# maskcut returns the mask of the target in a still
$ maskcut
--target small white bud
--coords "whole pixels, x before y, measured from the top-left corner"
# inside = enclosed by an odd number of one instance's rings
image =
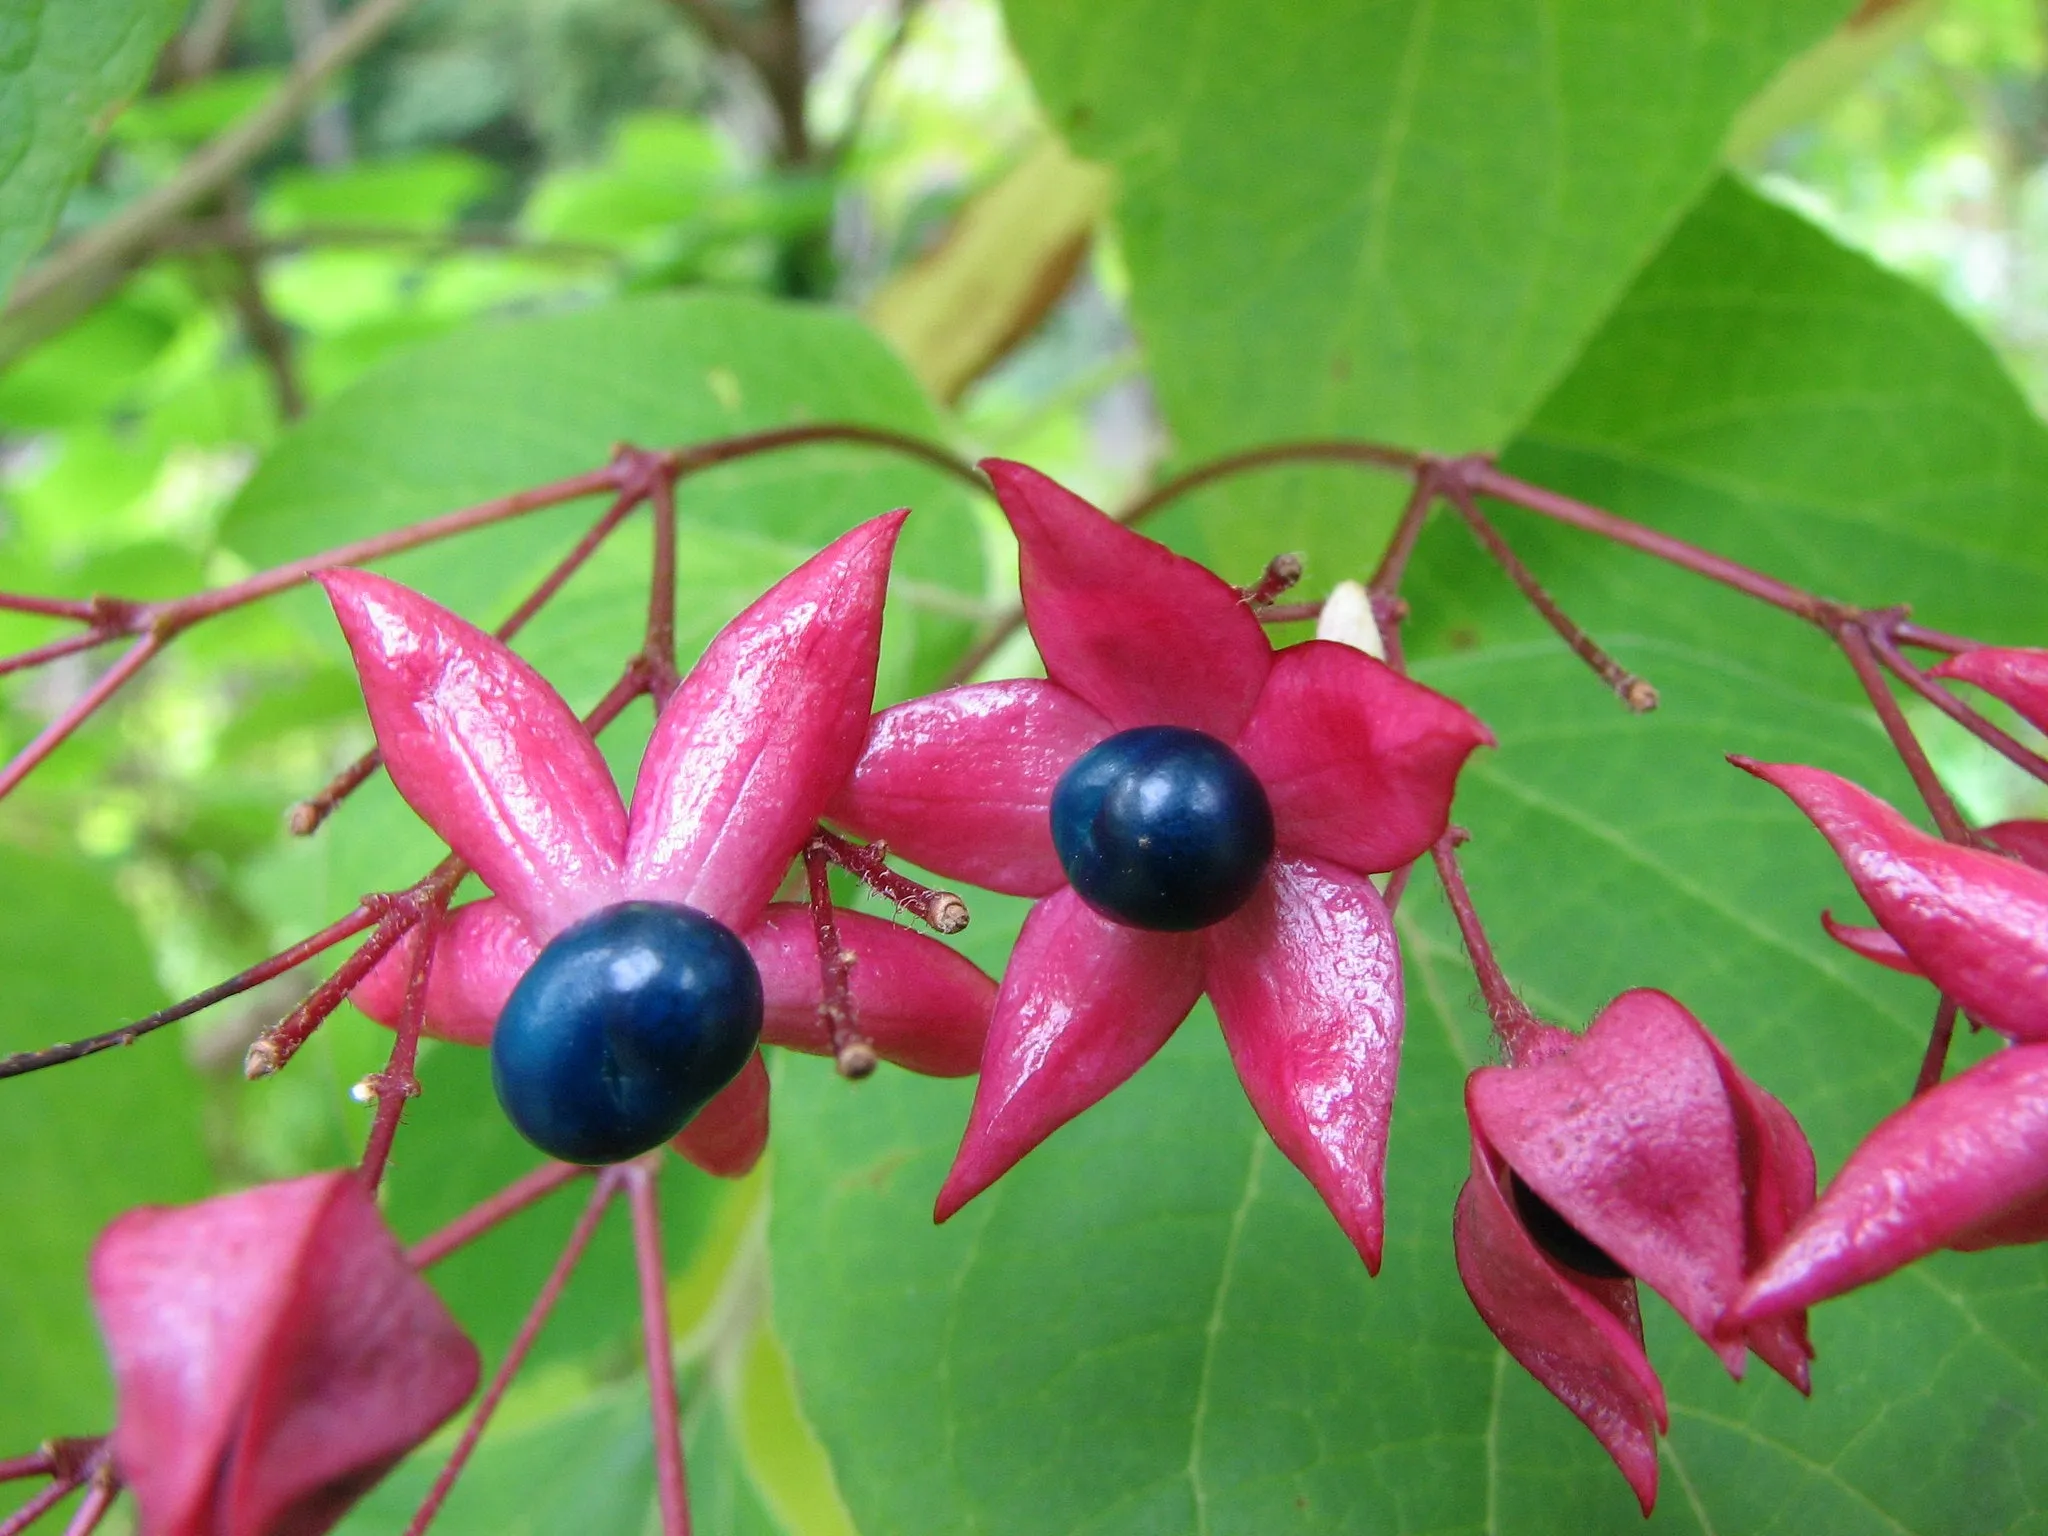
[[[1384,662],[1386,656],[1384,643],[1367,589],[1356,581],[1347,580],[1337,583],[1325,600],[1317,621],[1316,638],[1352,646]]]

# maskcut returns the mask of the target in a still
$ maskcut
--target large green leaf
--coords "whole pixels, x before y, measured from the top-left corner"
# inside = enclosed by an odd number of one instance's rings
[[[901,364],[850,315],[732,296],[644,298],[577,313],[465,329],[398,356],[319,409],[270,454],[229,513],[223,538],[240,555],[263,566],[601,465],[617,442],[661,448],[803,421],[849,420],[937,439],[939,419]],[[932,469],[870,448],[826,444],[732,464],[685,482],[680,495],[685,591],[680,610],[698,642],[776,575],[855,522],[905,504],[915,508],[899,553],[890,686],[900,693],[944,663],[967,631],[960,611],[982,593],[980,542],[966,493]],[[515,605],[598,514],[598,502],[540,512],[390,561],[382,567],[488,626]],[[636,644],[645,604],[645,521],[621,532],[631,551],[566,589],[563,613],[546,620],[526,649],[544,669],[603,687]],[[309,599],[298,610],[330,643],[334,626]]]
[[[0,14],[0,297],[4,297],[21,265],[48,237],[69,192],[87,163],[107,112],[141,84],[157,52],[187,8],[183,0],[13,0]]]
[[[1131,305],[1179,452],[1185,460],[1280,437],[1350,433],[1456,452],[1498,447],[1526,418],[1711,175],[1730,118],[1775,69],[1850,9],[1840,0],[1299,0],[1281,6],[1151,0],[1005,0],[1011,31],[1053,121],[1083,154],[1109,161],[1121,175],[1118,224],[1131,275]],[[1331,568],[1360,554],[1359,488],[1298,472],[1203,498],[1175,520],[1206,535],[1207,552],[1252,570],[1280,548],[1310,548]]]
[[[206,1193],[207,1172],[200,1135],[200,1087],[171,1035],[0,1085],[0,1156],[10,1176],[0,1199],[0,1323],[8,1335],[0,1375],[0,1456],[19,1455],[50,1435],[101,1433],[111,1424],[111,1386],[86,1295],[86,1260],[92,1241],[108,1220],[132,1205],[190,1200]],[[135,923],[96,871],[60,854],[33,856],[0,848],[0,971],[8,992],[0,1020],[0,1055],[91,1032],[146,1013],[161,1000]],[[0,1491],[0,1507],[14,1502],[9,1489]]]
[[[1583,1429],[1497,1349],[1465,1299],[1453,1268],[1448,1221],[1467,1158],[1460,1084],[1490,1053],[1469,975],[1435,889],[1422,878],[1402,913],[1410,1021],[1389,1169],[1389,1244],[1383,1275],[1370,1281],[1306,1184],[1262,1137],[1204,1009],[1134,1082],[1053,1139],[945,1230],[930,1229],[928,1210],[965,1118],[968,1088],[884,1075],[853,1093],[804,1062],[781,1076],[774,1237],[778,1322],[853,1515],[866,1532],[1630,1531],[1643,1528],[1625,1486]],[[1817,909],[1854,905],[1826,847],[1780,798],[1722,763],[1726,750],[1826,763],[1907,804],[1904,776],[1817,635],[1599,545],[1529,537],[1529,551],[1573,608],[1665,692],[1655,716],[1631,718],[1440,527],[1426,544],[1413,588],[1422,674],[1475,706],[1502,740],[1468,771],[1458,816],[1474,830],[1469,876],[1511,974],[1539,1010],[1575,1024],[1625,986],[1662,986],[1683,997],[1806,1126],[1827,1171],[1910,1084],[1933,1004],[1927,988],[1854,960],[1820,936]],[[1558,485],[1858,597],[1920,597],[1934,620],[2038,637],[2048,620],[2039,576],[2048,565],[2048,446],[1981,345],[1926,297],[1835,247],[1791,215],[1724,187],[1679,231],[1506,462]],[[1657,1530],[1895,1533],[2039,1529],[2048,1518],[2048,1275],[2037,1249],[1930,1261],[1817,1313],[1816,1396],[1808,1403],[1761,1369],[1738,1387],[1659,1302],[1648,1303],[1650,1348],[1673,1404]]]

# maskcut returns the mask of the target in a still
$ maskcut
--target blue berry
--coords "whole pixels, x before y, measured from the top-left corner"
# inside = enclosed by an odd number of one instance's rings
[[[1208,926],[1235,912],[1253,892],[1274,851],[1274,830],[1270,804],[1257,777],[1227,745],[1204,733],[1179,727],[1155,726],[1126,730],[1108,738],[1077,759],[1061,777],[1051,802],[1053,842],[1075,892],[1096,911],[1127,926],[1159,931],[1189,931]]]
[[[573,1163],[604,1164],[631,1158],[670,1139],[743,1069],[760,1037],[764,1001],[757,967],[743,943],[725,926],[688,906],[636,901],[611,906],[566,929],[549,942],[515,988],[498,1021],[491,1045],[494,1086],[501,1105],[519,1132],[550,1156]]]

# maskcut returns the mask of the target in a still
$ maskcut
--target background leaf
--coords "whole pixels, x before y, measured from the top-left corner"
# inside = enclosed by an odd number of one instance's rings
[[[1466,1163],[1461,1079],[1491,1053],[1454,932],[1425,879],[1401,913],[1411,1010],[1390,1162],[1388,1261],[1370,1282],[1308,1186],[1264,1141],[1204,1009],[1134,1082],[1055,1138],[944,1230],[929,1229],[929,1206],[964,1121],[968,1088],[883,1076],[854,1096],[803,1062],[782,1078],[774,1234],[779,1322],[854,1516],[868,1532],[1549,1531],[1642,1529],[1628,1491],[1589,1436],[1494,1346],[1455,1279],[1448,1218]],[[1618,551],[1534,529],[1511,525],[1576,615],[1665,691],[1655,716],[1631,718],[1467,556],[1457,528],[1433,528],[1412,589],[1421,674],[1478,709],[1502,740],[1468,770],[1457,815],[1475,831],[1468,871],[1508,970],[1538,1010],[1573,1025],[1632,984],[1672,989],[1800,1116],[1827,1171],[1910,1084],[1933,1005],[1927,988],[1858,963],[1820,936],[1817,909],[1854,903],[1828,850],[1787,805],[1721,762],[1724,751],[1822,762],[1908,804],[1903,774],[1820,637]],[[2043,436],[1980,345],[1926,298],[1749,194],[1723,187],[1677,232],[1505,462],[1627,513],[1872,601],[1926,592],[1929,617],[2009,636],[2042,634],[2048,526],[2026,512],[2048,496]],[[2048,1507],[2043,1255],[2019,1250],[1932,1261],[1817,1314],[1816,1397],[1805,1402],[1759,1367],[1738,1387],[1659,1302],[1648,1301],[1650,1348],[1673,1404],[1656,1530],[1970,1533],[2030,1527]],[[849,1336],[847,1295],[871,1326]]]
[[[159,48],[185,12],[184,0],[14,0],[0,18],[0,299],[5,295],[21,265],[47,238],[71,189],[85,167],[108,112],[141,83]]]
[[[1839,0],[1316,0],[1280,8],[1156,0],[1006,0],[1010,30],[1052,119],[1081,153],[1111,162],[1122,178],[1116,223],[1130,271],[1132,316],[1149,356],[1168,426],[1183,461],[1272,439],[1346,433],[1455,453],[1498,447],[1523,422],[1711,176],[1730,117],[1784,63],[1850,9]],[[1388,502],[1378,488],[1299,471],[1239,483],[1187,505],[1166,527],[1244,579],[1281,549],[1316,550],[1322,585],[1365,558]]]
[[[95,1435],[111,1427],[111,1384],[85,1290],[86,1256],[101,1227],[133,1204],[186,1202],[207,1193],[207,1170],[201,1149],[199,1085],[171,1033],[133,1050],[115,1052],[10,1085],[0,1125],[0,1156],[10,1174],[0,1235],[0,1327],[4,1327],[7,1390],[0,1394],[0,1442],[16,1455],[54,1434]],[[7,1005],[0,1013],[0,1054],[42,1046],[139,1016],[162,1002],[139,933],[98,870],[60,854],[36,857],[0,847],[0,974],[6,981]],[[35,1487],[31,1484],[0,1487],[0,1507],[10,1508]]]

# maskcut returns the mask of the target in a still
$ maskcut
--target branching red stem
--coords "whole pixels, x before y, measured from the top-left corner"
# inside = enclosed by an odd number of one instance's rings
[[[966,902],[955,893],[925,887],[887,866],[887,844],[879,840],[865,845],[857,844],[819,827],[814,836],[814,843],[831,862],[846,870],[870,889],[939,933],[949,935],[963,931],[969,925],[970,915]]]
[[[527,1174],[407,1249],[406,1259],[416,1270],[429,1268],[535,1204],[564,1185],[594,1172],[588,1167],[551,1161]]]
[[[1399,591],[1409,561],[1440,492],[1439,475],[1432,463],[1426,461],[1416,466],[1410,493],[1374,574],[1367,584],[1370,594],[1391,596]]]
[[[0,771],[0,798],[9,793],[38,765],[151,660],[163,646],[163,639],[156,633],[145,634],[77,700],[63,710]]]
[[[478,1400],[461,1437],[405,1531],[405,1536],[421,1536],[435,1519],[562,1294],[591,1241],[609,1203],[623,1181],[623,1169],[613,1168],[602,1173],[558,1260],[548,1276],[493,1377]]]
[[[1915,692],[2024,771],[2039,780],[2048,783],[2048,759],[2043,759],[1927,674],[1900,651],[1892,636],[1877,628],[1868,635],[1873,649],[1885,668]]]
[[[1534,609],[1575,654],[1586,663],[1632,712],[1643,713],[1655,709],[1658,699],[1654,686],[1622,667],[1565,612],[1459,484],[1449,486],[1450,499],[1484,551],[1499,565]]]
[[[631,1210],[653,1431],[663,1536],[690,1536],[690,1518],[672,1344],[667,1307],[667,1277],[662,1255],[659,1207],[655,1181],[660,1163],[643,1161],[622,1166]]]
[[[1863,620],[1860,616],[1840,623],[1833,629],[1837,640],[1944,839],[1965,846],[1976,846],[1976,838],[1940,780],[1887,683]]]
[[[421,939],[412,966],[390,1056],[383,1071],[367,1080],[377,1099],[377,1108],[360,1166],[362,1177],[373,1191],[382,1180],[405,1104],[421,1091],[415,1073],[419,1045],[425,1021],[427,995],[435,960],[435,939],[448,902],[448,892],[428,893],[426,909],[416,923]]]
[[[59,1479],[40,1491],[0,1523],[0,1536],[20,1536],[80,1486],[80,1480]]]
[[[653,550],[648,611],[643,650],[648,690],[658,713],[679,683],[675,629],[676,593],[676,505],[673,485],[664,480],[656,482],[651,491],[653,510]]]

